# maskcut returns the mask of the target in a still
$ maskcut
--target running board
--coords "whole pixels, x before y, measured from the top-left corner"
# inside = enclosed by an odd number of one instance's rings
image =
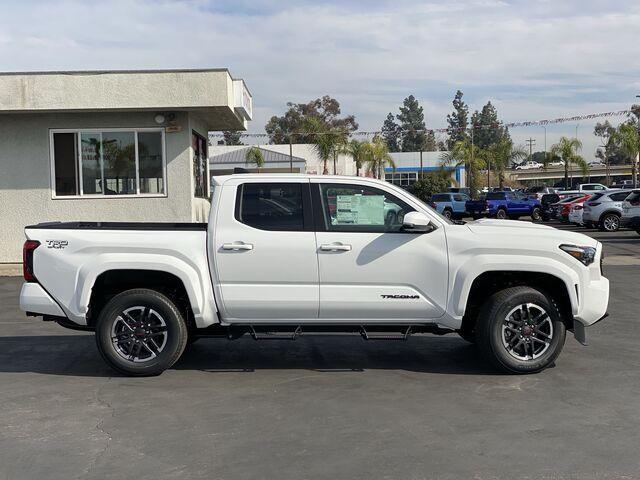
[[[289,333],[280,331],[276,332],[267,330],[261,331],[257,331],[253,326],[249,326],[249,332],[252,338],[257,341],[260,340],[296,340],[298,336],[300,336],[302,332],[301,326],[297,326],[293,332]]]
[[[363,325],[360,330],[360,334],[364,340],[385,340],[406,341],[411,334],[412,327],[408,326],[404,331],[396,334],[391,334],[388,332],[368,332]]]

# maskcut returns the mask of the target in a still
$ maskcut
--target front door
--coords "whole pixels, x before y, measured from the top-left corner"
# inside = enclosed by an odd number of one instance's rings
[[[388,320],[416,322],[437,318],[443,315],[447,297],[448,261],[444,229],[438,228],[426,233],[411,233],[402,231],[402,223],[405,214],[416,209],[389,191],[364,184],[345,182],[322,183],[321,178],[311,182],[316,222],[320,284],[320,319],[341,322]]]
[[[303,321],[316,319],[318,315],[319,299],[318,268],[308,180],[282,181],[275,183],[262,182],[251,179],[238,184],[227,182],[223,187],[221,202],[226,208],[221,208],[218,212],[216,227],[212,232],[217,283],[216,293],[223,320],[230,323],[245,323]],[[235,211],[227,206],[235,205]]]

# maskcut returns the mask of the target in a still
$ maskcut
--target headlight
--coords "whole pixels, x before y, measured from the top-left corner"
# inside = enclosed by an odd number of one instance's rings
[[[596,248],[592,247],[581,246],[562,244],[559,248],[578,260],[586,266],[590,265],[594,262],[596,254]]]

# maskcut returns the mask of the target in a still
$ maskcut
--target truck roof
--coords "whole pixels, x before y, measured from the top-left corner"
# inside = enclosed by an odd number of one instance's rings
[[[216,176],[212,176],[212,182],[216,185],[222,185],[227,181],[233,179],[247,179],[264,178],[270,180],[276,179],[307,178],[321,178],[327,181],[336,180],[350,180],[367,181],[375,183],[391,184],[382,180],[369,177],[338,175],[301,174],[299,173],[240,173],[236,174],[222,175]]]

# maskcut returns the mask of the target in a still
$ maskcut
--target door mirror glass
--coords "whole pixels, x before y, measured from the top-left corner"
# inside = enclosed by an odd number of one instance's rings
[[[410,232],[426,232],[431,230],[431,221],[425,214],[421,212],[413,211],[405,214],[403,221],[403,230]]]

